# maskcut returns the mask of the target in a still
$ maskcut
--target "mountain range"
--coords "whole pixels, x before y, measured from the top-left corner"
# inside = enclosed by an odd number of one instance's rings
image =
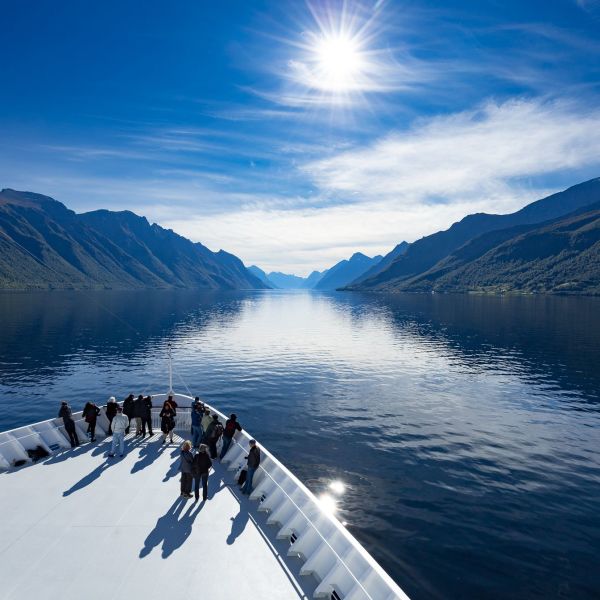
[[[222,250],[214,252],[175,233],[129,211],[114,212],[106,210],[77,214],[58,201],[39,194],[5,189],[0,192],[0,289],[104,288],[185,287],[204,289],[266,289],[266,285],[246,269],[239,258]]]
[[[600,293],[600,178],[596,178],[532,203],[512,214],[498,215],[481,213],[468,216],[448,229],[423,238],[411,244],[385,268],[368,274],[350,284],[346,289],[363,291],[456,292]]]
[[[279,272],[266,273],[256,266],[246,268],[239,258],[222,250],[214,252],[129,211],[99,210],[78,214],[52,198],[38,194],[5,189],[0,192],[0,289],[43,289],[184,287],[203,289],[297,289],[405,292],[562,293],[600,294],[600,178],[596,178],[534,202],[513,213],[504,215],[480,213],[467,216],[447,229],[422,238],[410,244],[402,242],[386,255],[371,258],[359,252],[323,271],[314,271],[306,278]]]
[[[350,259],[340,261],[330,268],[322,271],[313,271],[308,277],[304,278],[294,275],[277,272],[266,273],[258,267],[254,265],[248,268],[250,272],[274,289],[304,289],[327,290],[331,291],[350,284],[367,272],[378,265],[383,257],[379,255],[371,258],[357,251]]]
[[[380,255],[371,258],[362,253],[358,252],[352,255],[350,259],[341,261],[329,269],[316,283],[312,288],[319,290],[334,290],[338,288],[343,287],[354,281],[381,261],[383,257]]]
[[[306,278],[290,274],[279,272],[271,272],[268,274],[258,267],[254,265],[247,268],[253,274],[261,280],[266,285],[273,289],[311,289],[314,285],[322,276],[325,272],[314,271]]]

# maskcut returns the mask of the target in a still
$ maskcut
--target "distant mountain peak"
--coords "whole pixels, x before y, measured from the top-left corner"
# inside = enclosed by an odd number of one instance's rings
[[[163,230],[166,229],[155,223],[151,224],[145,216],[138,215],[130,210],[113,211],[106,209],[99,209],[87,212],[81,214],[88,216],[96,216],[115,220],[119,220],[130,223],[142,224],[153,227],[158,227]]]
[[[0,192],[0,204],[12,204],[24,206],[31,206],[33,205],[42,207],[50,205],[55,207],[59,206],[67,210],[66,206],[60,202],[48,196],[28,191],[20,191],[9,188],[3,188]]]
[[[360,252],[355,252],[349,260],[342,260],[328,270],[316,284],[313,289],[326,290],[333,290],[347,286],[380,261],[383,257],[377,256],[371,258]]]

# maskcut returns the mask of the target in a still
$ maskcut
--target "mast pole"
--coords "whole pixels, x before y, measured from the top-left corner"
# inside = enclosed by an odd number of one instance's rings
[[[172,344],[168,342],[168,352],[169,374],[169,390],[168,394],[171,395],[173,394],[172,375]]]

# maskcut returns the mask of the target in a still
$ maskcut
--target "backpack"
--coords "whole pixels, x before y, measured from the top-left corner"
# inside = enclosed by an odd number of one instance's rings
[[[247,471],[246,469],[242,469],[240,473],[238,479],[238,485],[243,485],[245,482],[247,478]]]
[[[231,419],[227,421],[224,431],[224,433],[227,437],[232,438],[236,430],[236,422]]]
[[[224,430],[222,425],[218,422],[214,428],[213,428],[211,436],[211,439],[216,440],[218,440],[221,436],[222,435]]]

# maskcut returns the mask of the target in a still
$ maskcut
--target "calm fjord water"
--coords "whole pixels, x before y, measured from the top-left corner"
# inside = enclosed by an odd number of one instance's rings
[[[174,343],[175,390],[201,395],[226,412],[237,411],[242,423],[318,494],[337,478],[347,484],[337,512],[356,536],[413,598],[599,598],[600,590],[600,298],[495,298],[460,296],[395,296],[269,292],[216,294],[176,291],[79,293],[0,293],[0,430],[55,416],[61,398],[80,408],[88,398],[101,403],[114,394],[121,399],[128,393],[166,391],[166,344]]]

